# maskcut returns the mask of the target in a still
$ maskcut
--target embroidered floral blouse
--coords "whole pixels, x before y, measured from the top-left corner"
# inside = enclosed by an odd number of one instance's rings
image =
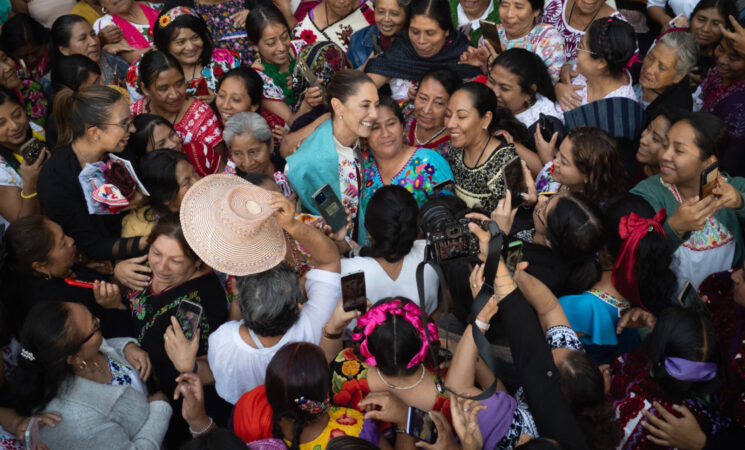
[[[200,74],[205,80],[208,88],[214,93],[217,89],[216,87],[220,77],[226,72],[233,68],[238,67],[241,63],[239,56],[234,51],[221,48],[215,48],[212,54],[212,58],[209,64],[203,68]],[[140,80],[139,65],[141,57],[138,57],[130,66],[127,72],[126,81],[127,89],[129,93],[131,102],[135,102],[144,96],[139,89]],[[197,97],[197,88],[191,83],[187,82],[186,91],[187,96],[193,97]]]
[[[509,40],[502,24],[498,24],[497,27],[500,39],[505,47],[505,49],[516,48],[522,48],[539,55],[544,62],[554,83],[558,82],[561,69],[565,62],[565,44],[564,39],[558,30],[553,26],[549,24],[537,24],[524,36],[520,38]],[[479,38],[479,46],[484,47],[484,37]]]
[[[355,9],[345,17],[328,26],[322,30],[318,28],[314,22],[314,16],[315,8],[309,12],[305,18],[297,24],[293,32],[294,38],[303,40],[310,44],[323,41],[330,41],[338,45],[346,52],[349,47],[351,35],[357,31],[374,24],[374,11],[365,0],[362,0],[359,7]]]
[[[299,39],[291,40],[291,55],[289,68],[287,72],[279,72],[279,66],[263,62],[263,70],[256,70],[264,82],[263,89],[263,98],[269,100],[282,101],[291,106],[295,104],[296,100],[292,88],[292,83],[288,84],[288,77],[292,76],[298,55],[307,44],[305,40]]]
[[[222,131],[218,117],[208,105],[197,99],[193,99],[191,104],[181,120],[174,125],[174,129],[184,145],[193,141],[203,143],[209,147],[214,148],[222,142]],[[151,112],[145,98],[144,97],[131,105],[132,116]]]
[[[247,8],[244,0],[227,0],[216,4],[209,4],[201,2],[194,2],[194,8],[202,17],[205,21],[215,45],[232,51],[238,54],[240,60],[245,65],[250,65],[254,62],[255,56],[255,52],[248,40],[245,27],[236,27],[233,22],[230,16]]]

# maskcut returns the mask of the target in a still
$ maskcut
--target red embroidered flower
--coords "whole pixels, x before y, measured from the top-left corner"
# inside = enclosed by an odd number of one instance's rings
[[[356,356],[353,349],[351,348],[346,348],[343,353],[343,357],[348,360],[352,360],[356,359]]]
[[[350,42],[351,35],[352,35],[354,31],[351,26],[347,25],[340,25],[340,32],[337,32],[337,34],[346,47],[348,47]]]
[[[345,413],[341,415],[336,419],[336,422],[342,425],[351,426],[355,425],[357,423],[357,419],[352,416],[348,415]]]
[[[128,70],[127,75],[127,84],[135,86],[138,78],[137,70]]]
[[[335,405],[348,406],[349,403],[352,397],[351,393],[347,391],[343,390],[336,393],[333,397],[333,402]]]
[[[302,30],[300,34],[300,38],[304,40],[309,44],[312,44],[316,42],[317,38],[317,36],[310,30]]]
[[[483,75],[478,75],[480,76],[475,77],[472,81],[480,83],[486,85],[488,80],[488,78],[487,77]]]
[[[333,429],[330,431],[329,440],[330,440],[334,438],[342,436],[346,436],[346,433],[343,431],[339,429]]]
[[[220,77],[224,72],[222,68],[218,65],[213,68],[213,73],[215,77]]]
[[[363,399],[362,387],[358,381],[359,380],[353,379],[343,383],[339,392],[334,397],[334,404],[341,406],[346,406],[355,409],[359,409],[358,403]],[[347,395],[342,395],[343,391],[347,393]]]

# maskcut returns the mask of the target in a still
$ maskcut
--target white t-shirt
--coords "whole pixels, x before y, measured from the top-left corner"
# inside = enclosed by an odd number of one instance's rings
[[[419,301],[416,279],[416,271],[418,264],[424,260],[426,240],[416,240],[411,250],[404,258],[402,267],[397,279],[393,281],[373,257],[367,257],[341,258],[341,274],[346,274],[362,270],[365,274],[365,281],[367,297],[373,304],[379,300],[389,297],[405,297],[413,301],[418,305]],[[424,273],[424,283],[426,312],[430,314],[437,308],[439,284],[438,277],[435,271],[431,266],[426,266]],[[354,326],[355,322],[349,325]]]
[[[691,14],[696,6],[700,0],[647,0],[647,8],[654,6],[660,7],[664,9],[666,5],[669,5],[673,12],[673,18],[679,14],[684,12],[686,18],[690,19]]]
[[[228,402],[235,404],[243,394],[264,383],[266,368],[276,352],[285,345],[294,342],[307,342],[319,344],[322,336],[322,327],[329,319],[341,295],[340,274],[314,269],[306,274],[305,288],[307,293],[308,301],[304,303],[298,320],[274,346],[260,349],[251,346],[242,339],[239,333],[243,321],[230,321],[225,323],[210,335],[209,342],[208,360],[215,379],[216,392]]]

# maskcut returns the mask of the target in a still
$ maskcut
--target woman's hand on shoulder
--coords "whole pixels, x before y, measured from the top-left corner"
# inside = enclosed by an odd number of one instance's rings
[[[464,450],[473,449],[481,449],[483,445],[483,438],[478,423],[478,412],[488,408],[478,401],[453,395],[451,398],[451,415],[453,423],[453,427],[460,440]]]
[[[151,270],[148,266],[143,264],[147,261],[148,255],[141,256],[119,261],[114,267],[114,278],[126,287],[133,290],[141,290],[147,287],[149,283]]]
[[[660,418],[645,410],[641,411],[647,420],[640,422],[647,432],[646,438],[654,444],[670,448],[676,448],[688,450],[699,450],[704,448],[707,438],[696,418],[685,405],[673,405],[672,407],[680,416],[679,418],[655,401],[653,405]]]
[[[402,428],[406,426],[408,411],[408,406],[400,399],[395,395],[387,391],[380,392],[372,392],[359,402],[359,408],[364,414],[365,419],[374,419],[396,424],[398,428]],[[371,374],[370,369],[367,374]]]
[[[246,24],[246,21],[250,11],[248,9],[244,9],[237,12],[229,16],[230,19],[233,23],[234,27],[239,28],[244,28]]]
[[[99,31],[98,35],[101,41],[102,46],[106,47],[105,46],[109,44],[119,43],[122,41],[127,42],[123,38],[123,34],[122,30],[117,25],[112,24],[107,26]]]
[[[581,97],[575,92],[584,89],[584,86],[579,85],[575,85],[568,83],[560,82],[555,85],[554,88],[557,100],[563,111],[568,111],[581,106]]]

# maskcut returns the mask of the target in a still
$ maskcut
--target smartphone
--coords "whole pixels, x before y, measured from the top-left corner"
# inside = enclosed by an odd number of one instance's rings
[[[511,194],[511,208],[514,209],[521,205],[524,201],[523,195],[527,193],[527,188],[521,160],[519,156],[515,156],[504,166],[503,171],[506,186],[509,190]]]
[[[455,186],[453,180],[448,179],[437,184],[432,187],[432,193],[431,198],[436,198],[441,196],[445,192],[450,192],[450,194],[455,194]]]
[[[539,113],[539,122],[541,135],[546,142],[550,142],[551,138],[552,138],[555,131],[553,122],[549,118],[549,117],[542,113]]]
[[[296,67],[304,79],[305,78],[308,83],[308,86],[312,87],[317,85],[317,79],[316,75],[302,58],[298,58],[296,63]]]
[[[336,232],[345,226],[347,222],[347,217],[343,205],[329,184],[324,184],[321,188],[316,191],[311,197],[328,225]]]
[[[700,179],[700,192],[699,199],[703,199],[708,196],[712,194],[713,189],[717,187],[719,175],[718,162],[714,162],[714,163],[704,169],[701,174]]]
[[[685,28],[687,25],[688,21],[686,16],[685,13],[681,13],[669,21],[669,25],[674,28]]]
[[[681,306],[687,308],[698,308],[702,302],[696,290],[690,281],[686,281],[683,288],[678,296],[678,301]]]
[[[364,314],[367,310],[367,304],[366,287],[364,273],[363,271],[358,271],[343,276],[341,279],[343,309],[347,312],[357,310]]]
[[[39,423],[36,418],[32,417],[30,420],[25,432],[25,442],[27,450],[38,450],[40,442],[39,433]]]
[[[427,412],[410,406],[408,410],[408,416],[405,433],[425,442],[432,444],[437,441],[437,429],[435,424]]]
[[[501,40],[499,36],[497,25],[493,22],[485,20],[481,20],[479,21],[482,33],[486,41],[489,42],[496,52],[499,53],[501,52]]]
[[[176,313],[176,317],[186,338],[192,340],[199,326],[203,308],[199,304],[186,300],[182,300],[180,303]]]
[[[517,265],[522,261],[523,253],[523,241],[519,240],[514,240],[509,243],[507,249],[505,260],[505,263],[509,271],[514,274]]]
[[[32,137],[27,141],[20,147],[19,153],[23,158],[29,165],[34,163],[45,148],[45,144],[36,137]]]
[[[72,286],[85,288],[89,289],[93,289],[94,287],[94,283],[90,282],[73,279],[69,278],[65,278],[64,280],[68,285]]]
[[[206,96],[211,95],[206,80],[203,76],[197,79],[191,80],[189,84],[196,89],[196,96]]]

